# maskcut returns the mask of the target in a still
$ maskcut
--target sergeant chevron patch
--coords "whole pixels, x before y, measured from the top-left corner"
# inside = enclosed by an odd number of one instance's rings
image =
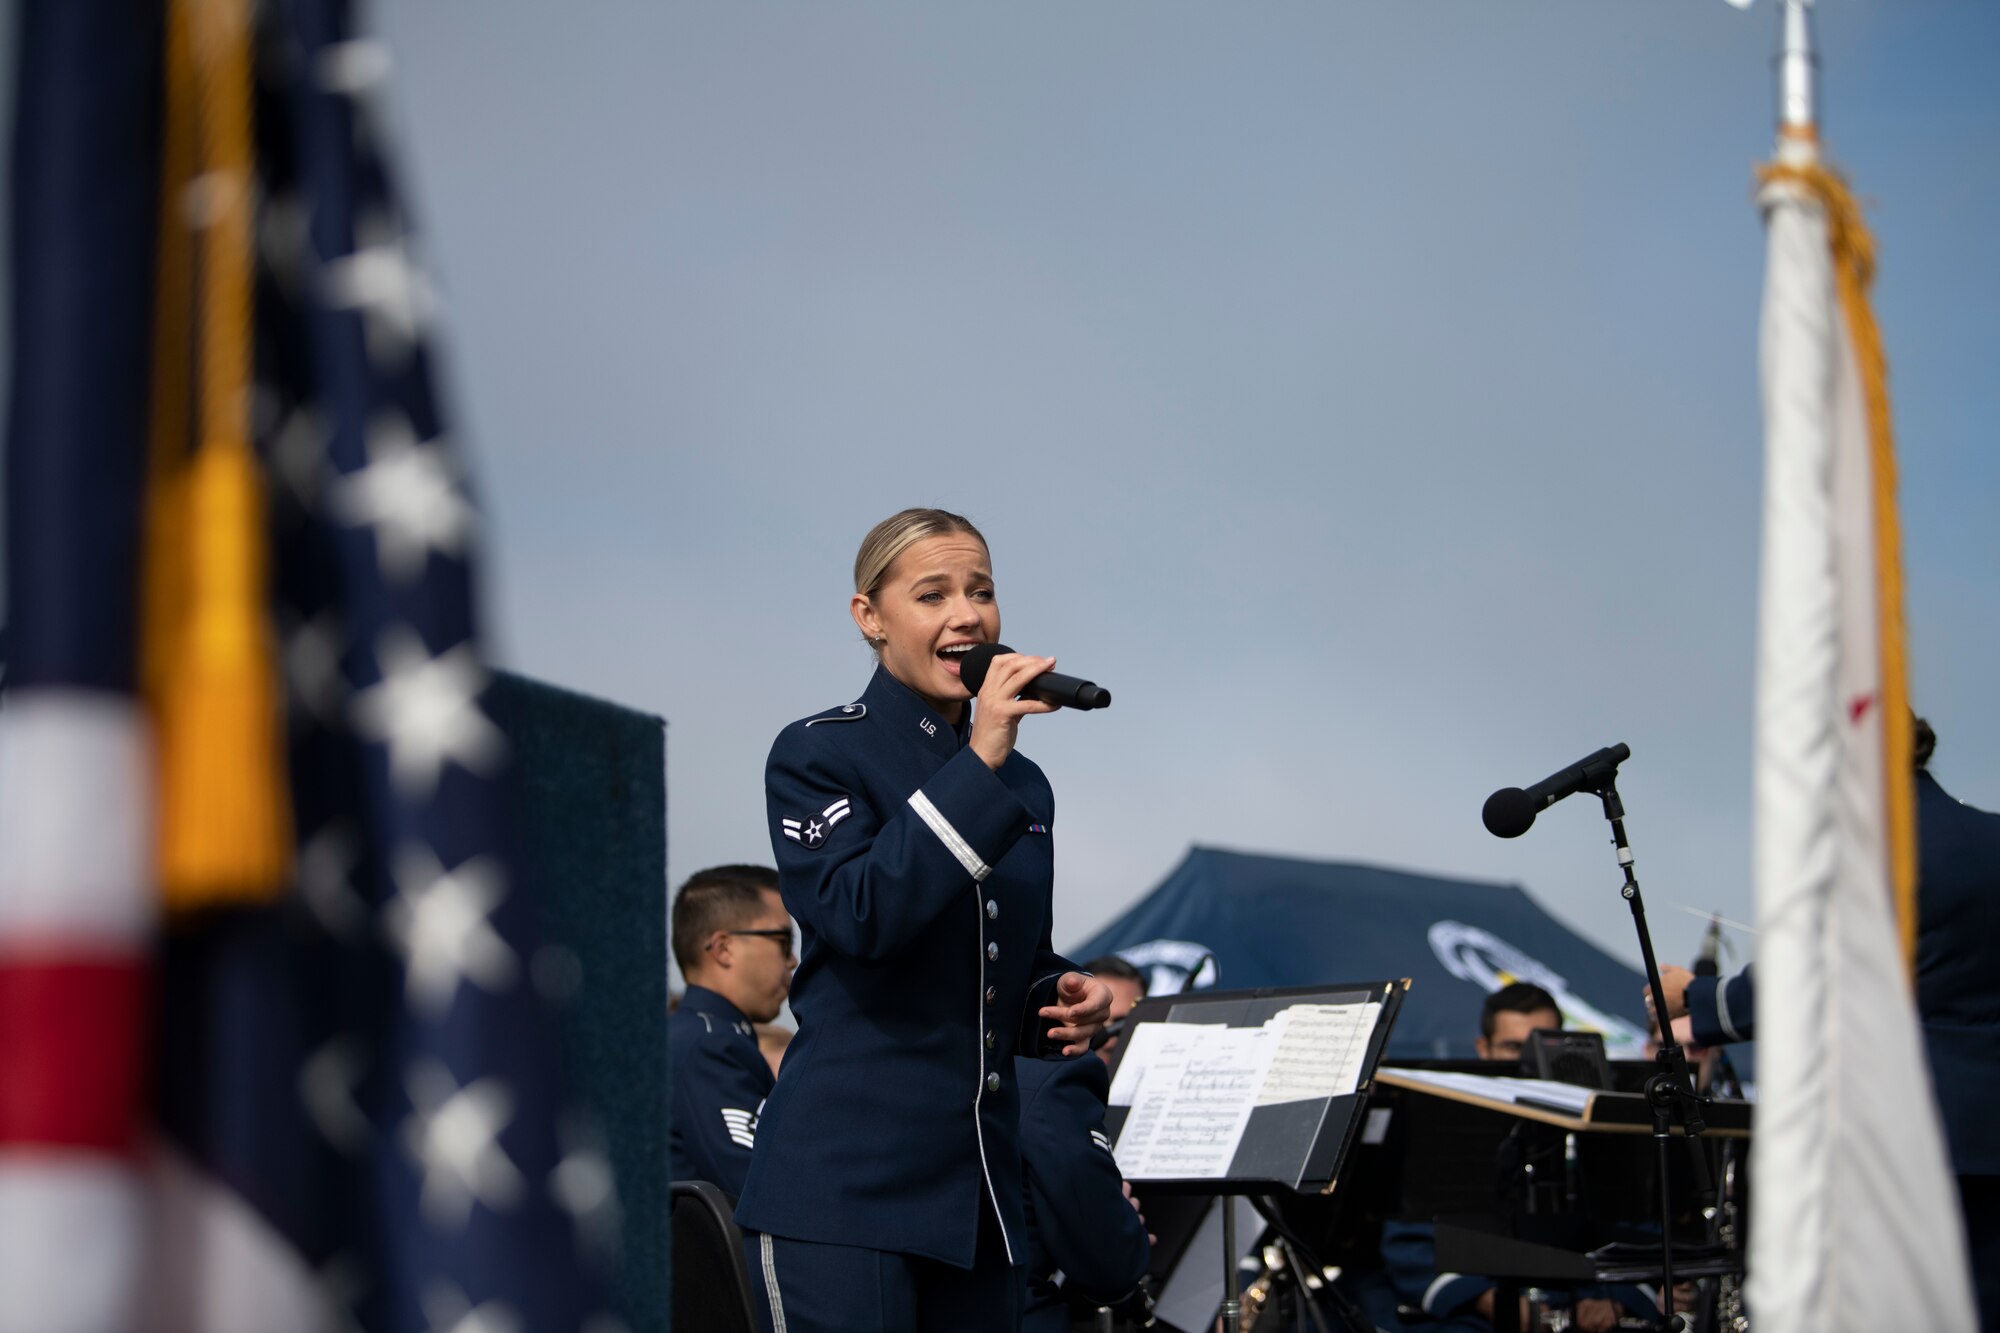
[[[1100,1131],[1091,1130],[1090,1134],[1093,1144],[1108,1153],[1113,1151],[1112,1146],[1106,1135]]]
[[[852,813],[849,798],[842,797],[826,807],[816,816],[808,816],[802,819],[783,818],[780,822],[782,831],[787,838],[809,849],[816,849],[823,845],[832,828]]]
[[[721,1107],[720,1113],[730,1138],[741,1147],[754,1150],[754,1137],[759,1117],[755,1113],[745,1110]]]

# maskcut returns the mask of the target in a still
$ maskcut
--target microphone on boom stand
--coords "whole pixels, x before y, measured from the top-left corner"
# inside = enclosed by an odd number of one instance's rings
[[[1630,909],[1655,1010],[1664,1019],[1667,1007],[1630,846],[1624,828],[1625,809],[1617,789],[1618,768],[1632,753],[1623,743],[1602,748],[1528,788],[1504,788],[1492,794],[1481,813],[1484,824],[1493,835],[1510,839],[1526,832],[1540,811],[1574,793],[1588,791],[1600,798],[1624,880],[1620,892]],[[1654,1069],[1644,1092],[1653,1114],[1653,1136],[1656,1147],[1656,1185],[1660,1208],[1661,1285],[1665,1316],[1660,1328],[1686,1330],[1687,1322],[1673,1312],[1673,1213],[1669,1192],[1668,1150],[1676,1120],[1684,1131],[1699,1200],[1706,1206],[1714,1197],[1705,1158],[1696,1138],[1704,1128],[1701,1110],[1704,1100],[1696,1089],[1692,1070],[1668,1023],[1661,1031]]]

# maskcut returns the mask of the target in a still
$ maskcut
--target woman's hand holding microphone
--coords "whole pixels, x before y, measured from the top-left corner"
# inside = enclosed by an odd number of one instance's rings
[[[1029,697],[1019,697],[1033,679],[1053,668],[1056,659],[1009,652],[993,658],[978,692],[969,745],[990,768],[998,771],[1015,746],[1020,719],[1026,715],[1056,711],[1059,706]]]

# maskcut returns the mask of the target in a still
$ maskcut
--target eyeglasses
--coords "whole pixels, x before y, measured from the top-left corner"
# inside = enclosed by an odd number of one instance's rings
[[[749,936],[768,938],[777,942],[783,955],[788,958],[793,955],[793,931],[789,928],[766,928],[726,931],[720,932],[726,935]]]

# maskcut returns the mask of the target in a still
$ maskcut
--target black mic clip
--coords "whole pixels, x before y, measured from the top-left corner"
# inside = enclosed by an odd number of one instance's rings
[[[1589,790],[1603,799],[1607,818],[1622,819],[1624,812],[1614,785],[1619,764],[1631,756],[1629,746],[1619,743],[1599,750],[1528,788],[1503,788],[1490,795],[1481,813],[1487,830],[1498,837],[1515,838],[1528,831],[1540,811],[1576,792]]]

